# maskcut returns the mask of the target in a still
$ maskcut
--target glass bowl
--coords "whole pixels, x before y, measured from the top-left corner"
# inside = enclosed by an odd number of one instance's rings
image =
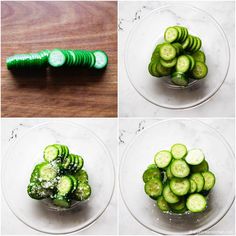
[[[85,228],[90,225],[98,219],[106,209],[112,197],[114,186],[114,167],[109,153],[102,141],[92,132],[86,128],[77,124],[57,121],[43,124],[32,128],[16,141],[9,149],[3,161],[2,178],[2,184],[3,194],[8,205],[17,218],[30,227],[41,232],[55,234],[62,234],[71,233]],[[92,194],[89,200],[75,205],[70,209],[65,210],[58,208],[52,207],[52,205],[46,201],[39,201],[30,198],[27,193],[27,188],[32,170],[36,164],[43,161],[43,151],[46,145],[55,143],[59,143],[67,145],[71,152],[83,156],[84,160],[84,167],[88,173],[89,177],[89,182],[92,189]]]
[[[138,93],[151,103],[163,107],[173,109],[187,109],[201,104],[211,98],[219,89],[223,83],[227,75],[230,59],[229,45],[227,39],[223,30],[216,20],[206,12],[197,8],[187,5],[172,5],[159,8],[152,11],[137,24],[130,33],[126,44],[125,55],[125,65],[129,80]],[[182,25],[188,28],[189,33],[200,37],[202,41],[202,49],[206,55],[206,63],[208,67],[208,76],[202,80],[195,81],[186,87],[173,86],[170,82],[170,78],[157,78],[150,75],[148,71],[148,66],[153,50],[157,44],[164,41],[163,36],[166,27],[174,25]]]
[[[235,192],[234,173],[235,162],[233,153],[229,145],[226,141],[217,131],[205,124],[196,120],[184,119],[175,119],[171,120],[166,120],[155,124],[150,127],[145,129],[138,135],[134,139],[127,147],[125,151],[121,162],[119,175],[121,195],[128,210],[137,221],[149,229],[158,233],[165,234],[176,234],[180,235],[187,234],[198,234],[212,227],[223,218],[233,204]],[[216,183],[209,195],[208,206],[206,210],[202,213],[195,213],[180,215],[163,213],[157,208],[156,203],[147,196],[144,191],[144,184],[142,180],[142,175],[148,165],[152,163],[155,154],[158,150],[169,149],[175,143],[185,143],[189,149],[194,148],[201,148],[205,154],[210,170],[216,175]]]

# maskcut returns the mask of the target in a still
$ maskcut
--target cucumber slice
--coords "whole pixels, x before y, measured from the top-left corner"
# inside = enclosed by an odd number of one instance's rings
[[[74,174],[74,176],[78,181],[79,182],[88,183],[88,175],[86,171],[81,169],[82,170],[80,170]]]
[[[165,30],[164,37],[165,41],[169,42],[170,43],[176,41],[179,35],[179,31],[174,27],[169,27]]]
[[[188,36],[182,44],[183,49],[186,49],[190,43],[190,40]]]
[[[200,51],[197,51],[190,55],[196,60],[194,61],[201,61],[199,62],[205,63],[206,59],[204,52],[199,50]]]
[[[53,199],[53,204],[60,207],[65,208],[69,208],[71,205],[71,201],[67,198],[66,197],[59,194],[57,194]]]
[[[189,56],[183,55],[181,56],[179,56],[177,60],[176,67],[177,72],[181,72],[184,73],[188,71],[190,67],[190,61],[188,57]]]
[[[97,69],[102,69],[106,67],[108,63],[108,57],[106,53],[105,52],[100,50],[95,50],[97,51],[93,51],[93,53],[95,57],[95,61],[94,68]]]
[[[53,67],[59,67],[63,66],[66,62],[66,57],[63,52],[63,51],[59,49],[55,49],[51,51],[48,58],[49,65],[51,65]]]
[[[69,148],[67,146],[63,145],[65,153],[64,154],[65,159],[69,154]]]
[[[72,175],[69,175],[69,176],[71,179],[73,183],[73,189],[70,191],[73,192],[77,189],[78,183],[77,179]]]
[[[63,169],[68,169],[70,165],[72,159],[71,154],[66,158],[64,159],[62,165]]]
[[[177,62],[177,58],[175,58],[169,61],[167,61],[160,59],[160,61],[161,65],[167,68],[171,68],[175,66]]]
[[[58,150],[58,157],[63,157],[63,149],[61,145],[59,144],[53,144],[53,146],[55,146]]]
[[[205,63],[199,62],[201,61],[196,61],[195,65],[192,71],[192,74],[193,78],[199,80],[199,79],[203,79],[205,76],[206,78],[206,76],[208,72],[208,68]]]
[[[163,196],[165,200],[169,203],[176,203],[181,199],[171,191],[169,184],[168,184],[164,187],[163,192]]]
[[[47,146],[44,150],[44,157],[45,161],[50,162],[56,159],[57,159],[59,153],[58,148],[53,145],[51,145]]]
[[[185,145],[178,143],[176,144],[175,144],[171,147],[171,151],[172,155],[175,159],[180,159],[186,156],[187,154],[187,149]]]
[[[157,153],[156,154],[154,158],[154,161],[157,166],[157,167],[162,168],[164,168],[168,166],[171,161],[172,157],[171,153],[169,151],[165,150],[161,151]]]
[[[209,170],[209,168],[208,164],[206,160],[204,160],[198,165],[191,166],[191,171],[192,173],[205,172]]]
[[[168,61],[174,59],[176,56],[176,51],[175,47],[174,47],[170,44],[168,43],[163,44],[160,48],[160,57],[164,60]]]
[[[83,201],[88,199],[91,195],[91,188],[89,184],[80,182],[80,184],[79,182],[76,190],[74,194],[74,196],[75,200],[79,201]]]
[[[176,40],[176,41],[180,41],[181,37],[182,39],[183,34],[182,29],[178,26],[173,26],[173,28],[175,28],[178,32],[178,36]]]
[[[39,170],[41,166],[45,164],[44,161],[43,163],[37,164],[34,168],[31,174],[30,181],[31,182],[38,182],[39,180]]]
[[[181,213],[185,212],[186,206],[186,202],[184,198],[181,198],[177,203],[169,204],[171,211],[173,211],[175,213]]]
[[[174,177],[172,173],[171,172],[170,165],[169,165],[166,170],[166,175],[169,180],[173,178]]]
[[[190,66],[189,71],[192,71],[195,65],[195,60],[191,55],[187,55],[190,61]]]
[[[71,171],[72,171],[72,170],[74,166],[75,160],[76,158],[74,154],[70,154],[68,158],[70,159],[70,163],[68,167],[66,168]]]
[[[198,165],[205,159],[204,152],[203,154],[202,150],[198,149],[193,149],[189,151],[185,159],[186,162],[191,165]]]
[[[185,87],[186,86],[188,85],[189,81],[185,74],[181,72],[174,72],[171,76],[171,82],[176,85]]]
[[[215,177],[213,173],[209,171],[205,171],[207,172],[203,172],[202,175],[204,179],[205,183],[204,184],[203,190],[205,191],[209,191],[210,190],[214,187],[215,183]]]
[[[197,186],[196,182],[192,179],[190,179],[190,188],[189,192],[192,193],[193,193],[197,190]]]
[[[158,77],[170,75],[171,71],[171,68],[167,68],[161,65],[160,60],[157,64],[156,62],[156,68],[155,66],[156,72],[156,74],[159,75]]]
[[[163,74],[159,74],[161,73],[157,71],[157,65],[159,64],[159,60],[158,62],[151,62],[150,65],[150,71],[149,71],[151,75],[157,77],[161,77],[162,75]]]
[[[68,194],[72,191],[73,187],[73,183],[72,179],[68,176],[62,176],[59,181],[57,187],[58,193],[62,196],[64,196]]]
[[[156,164],[151,164],[147,166],[147,169],[153,168],[157,168]]]
[[[175,160],[171,162],[170,169],[171,167],[171,172],[174,176],[179,178],[183,178],[188,176],[190,172],[190,169],[188,165],[184,160],[180,159],[179,160]]]
[[[189,191],[190,187],[190,181],[186,178],[172,178],[170,181],[170,188],[173,193],[178,196],[182,196],[186,195]]]
[[[157,199],[157,205],[159,209],[163,212],[168,212],[170,209],[168,202],[165,200],[163,196],[159,196]]]
[[[205,182],[203,175],[200,173],[195,173],[191,175],[190,178],[191,179],[197,184],[197,187],[196,192],[201,192],[203,189]]]
[[[39,168],[39,180],[44,181],[50,181],[55,179],[57,175],[59,170],[56,166],[52,166],[51,164],[47,163],[43,163]]]
[[[156,198],[162,194],[163,186],[161,180],[156,178],[154,178],[145,183],[144,189],[147,195],[151,198],[155,200],[158,199]]]
[[[77,167],[75,171],[78,171],[83,168],[84,162],[83,158],[81,156],[77,155],[75,155],[75,158],[77,158]]]
[[[46,198],[48,198],[49,197],[51,193],[50,190],[46,189],[43,188],[40,184],[41,183],[35,182],[31,182],[28,186],[27,188],[27,192],[30,197],[34,199],[39,200]]]
[[[154,168],[150,168],[145,171],[143,175],[143,179],[144,183],[145,183],[154,178],[162,179],[161,178],[161,174],[160,170],[156,167]]]
[[[190,211],[195,213],[204,211],[206,209],[207,203],[205,197],[203,195],[195,193],[196,194],[192,194],[187,198],[186,205],[189,211]]]

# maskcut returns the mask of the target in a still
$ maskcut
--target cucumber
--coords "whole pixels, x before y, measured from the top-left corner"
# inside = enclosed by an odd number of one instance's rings
[[[168,27],[165,32],[164,35],[165,42],[166,41],[170,43],[171,43],[177,40],[178,36],[179,36],[179,32],[178,29],[177,29],[174,27]]]
[[[202,172],[202,175],[204,179],[205,184],[204,182],[204,186],[203,189],[204,191],[208,191],[210,190],[214,187],[215,183],[215,177],[213,173],[209,171],[205,171],[207,172]]]
[[[195,65],[195,60],[191,55],[187,55],[188,59],[189,57],[190,62],[190,66],[189,71],[192,71]]]
[[[104,51],[98,50],[94,51],[93,50],[93,54],[95,57],[95,61],[94,68],[97,69],[103,69],[107,66],[108,62],[108,58],[107,54]]]
[[[157,167],[162,168],[164,168],[168,166],[171,161],[172,157],[171,153],[168,151],[164,150],[162,151],[161,151],[157,153],[156,154],[154,158],[154,161],[157,166]]]
[[[77,162],[76,166],[75,171],[78,171],[83,168],[84,162],[83,158],[81,156],[77,155],[75,155],[76,160],[77,158]]]
[[[185,159],[186,162],[190,165],[198,165],[202,162],[204,161],[205,157],[203,152],[201,151],[203,150],[197,149],[193,149],[189,151]]]
[[[197,185],[196,193],[197,192],[201,192],[203,190],[205,182],[203,175],[200,173],[195,173],[190,176],[190,180],[192,179]]]
[[[57,159],[59,153],[58,148],[53,145],[51,145],[47,146],[44,150],[44,157],[45,161],[50,162],[56,159]]]
[[[163,189],[163,194],[162,194],[165,200],[169,203],[176,203],[181,199],[171,191],[169,184],[167,184]]]
[[[171,152],[172,156],[176,159],[181,159],[187,155],[187,149],[185,145],[183,144],[181,144],[177,143],[179,144],[174,144],[171,148]]]
[[[168,202],[165,200],[163,196],[159,196],[157,199],[157,205],[159,209],[163,212],[168,212],[170,209]]]
[[[57,187],[58,193],[62,196],[68,195],[71,192],[73,188],[73,183],[72,179],[68,176],[61,176],[61,177],[58,183]]]
[[[91,195],[91,188],[89,184],[87,183],[79,182],[81,183],[78,183],[77,189],[75,191],[74,195],[74,199],[78,201],[83,201],[88,199]]]
[[[73,183],[73,187],[71,191],[72,193],[76,190],[78,185],[78,181],[73,175],[69,175],[69,176],[71,179]]]
[[[196,213],[198,212],[202,212],[206,209],[207,203],[205,197],[203,195],[196,193],[189,195],[188,199],[187,197],[186,205],[189,211]]]
[[[196,182],[192,179],[190,179],[190,188],[189,192],[192,193],[196,192],[197,188],[197,186]]]
[[[77,180],[79,182],[88,183],[88,175],[86,171],[81,169],[82,170],[77,171],[74,175],[74,176]]]
[[[163,66],[162,65],[160,62],[160,61],[156,63],[155,70],[156,68],[156,73],[158,76],[159,77],[170,75],[171,71],[171,68],[167,68]]]
[[[51,65],[53,67],[59,67],[63,66],[66,62],[66,56],[64,55],[62,50],[58,49],[54,49],[54,51],[53,49],[49,55],[49,56],[48,60],[50,66]]]
[[[172,178],[170,181],[170,188],[173,193],[178,196],[182,196],[186,195],[189,191],[190,187],[190,181],[186,178]]]
[[[168,43],[163,44],[160,48],[160,57],[164,60],[168,61],[174,59],[176,56],[176,51],[175,47]]]
[[[185,87],[186,86],[189,84],[189,81],[185,74],[181,72],[174,72],[171,76],[171,80],[173,84],[177,84],[176,85]]]
[[[51,191],[47,189],[44,189],[39,182],[30,182],[27,188],[27,192],[30,197],[34,199],[39,200],[44,199],[49,197],[51,193]]]
[[[161,180],[156,178],[154,178],[152,179],[145,183],[145,184],[144,188],[147,195],[151,198],[155,200],[158,199],[156,198],[162,194],[163,186]]]
[[[145,171],[143,175],[143,179],[144,183],[145,183],[154,178],[162,179],[161,178],[161,174],[160,170],[156,167],[154,168],[149,168]]]
[[[198,165],[191,166],[191,171],[192,173],[205,172],[209,170],[209,166],[206,160],[204,160]]]
[[[147,169],[156,168],[157,168],[156,164],[151,164],[147,166]]]
[[[181,213],[185,212],[186,206],[186,202],[184,198],[181,198],[177,203],[169,204],[169,205],[171,209],[174,213]]]
[[[196,61],[196,62],[191,74],[192,74],[193,78],[198,80],[201,79],[205,78],[208,72],[208,68],[205,63],[199,62],[201,61]]]
[[[63,149],[61,145],[59,144],[54,144],[52,145],[58,149],[58,157],[63,157]]]
[[[38,182],[39,180],[39,170],[41,166],[45,164],[44,161],[43,163],[37,164],[34,168],[31,174],[30,181],[31,182]]]
[[[148,68],[149,72],[152,76],[159,77],[163,76],[162,75],[161,73],[157,71],[157,64],[160,62],[157,62],[151,61],[149,64]]]
[[[161,59],[160,60],[160,64],[165,67],[167,68],[171,68],[175,66],[177,62],[177,58],[175,58],[173,59],[168,61]]]
[[[178,57],[176,65],[176,70],[177,72],[181,72],[184,73],[188,71],[190,67],[190,61],[188,57],[189,56],[183,55],[182,55]]]
[[[183,49],[186,49],[190,43],[190,40],[188,36],[182,44]]]
[[[170,165],[169,165],[166,170],[166,175],[169,180],[173,178],[174,177],[172,173],[171,172]]]
[[[172,162],[171,163],[170,168],[171,172],[174,176],[179,178],[183,178],[188,176],[190,172],[190,169],[188,165],[184,160],[180,159],[179,160],[175,160]]]
[[[66,197],[59,194],[56,194],[53,199],[53,201],[54,205],[64,208],[69,208],[71,206],[71,202],[70,199],[66,198]]]
[[[47,163],[42,163],[39,168],[38,170],[39,172],[39,180],[44,181],[50,181],[55,179],[57,175],[59,170],[56,166],[52,166],[51,164]]]
[[[204,63],[205,63],[206,59],[204,52],[199,50],[200,51],[197,51],[190,55],[196,60],[194,61],[198,61]]]

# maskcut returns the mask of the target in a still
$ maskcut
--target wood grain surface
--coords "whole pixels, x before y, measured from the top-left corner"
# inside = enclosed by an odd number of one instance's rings
[[[112,117],[117,116],[117,2],[16,2],[2,2],[1,16],[2,22],[2,50],[1,111],[2,117]],[[73,69],[69,68],[65,69],[34,71],[17,73],[13,73],[7,70],[5,63],[6,57],[16,54],[35,52],[45,49],[54,49],[52,48],[79,49],[86,49],[90,50],[99,49],[106,51],[109,57],[109,64],[105,71],[96,71],[85,69]]]

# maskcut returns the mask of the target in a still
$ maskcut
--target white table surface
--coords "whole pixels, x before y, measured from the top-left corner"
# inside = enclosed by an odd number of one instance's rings
[[[94,131],[100,138],[105,144],[111,154],[116,168],[117,164],[117,120],[115,119],[59,119],[62,121],[71,121],[85,126]],[[51,120],[53,119],[20,119],[2,119],[2,134],[1,138],[2,142],[2,157],[10,145],[30,128],[38,124]],[[93,224],[88,228],[84,230],[73,234],[94,235],[100,235],[117,234],[117,193],[116,188],[113,197],[108,207],[101,217]],[[9,209],[3,197],[2,196],[1,215],[1,235],[15,234],[28,235],[43,234],[33,230],[19,221]]]
[[[137,134],[145,128],[161,120],[159,119],[120,119],[119,132],[119,158],[121,158],[124,151],[126,147]],[[147,229],[136,221],[129,212],[125,206],[120,196],[119,199],[119,231],[121,235],[129,234],[130,235],[141,235],[156,234],[151,231]],[[235,137],[234,131],[235,123],[234,119],[199,119],[203,122],[210,125],[222,134],[227,141],[231,146],[234,151],[235,148]],[[235,203],[231,208],[224,218],[216,225],[208,231],[203,234],[212,235],[229,234],[227,235],[235,234]]]
[[[235,98],[234,89],[235,83],[234,56],[235,46],[234,31],[235,33],[234,24],[234,15],[235,17],[234,1],[215,1],[211,2],[203,1],[200,2],[184,1],[191,5],[206,11],[214,17],[223,28],[227,36],[230,46],[231,53],[230,68],[226,80],[220,90],[207,103],[195,108],[187,110],[170,110],[156,106],[145,100],[142,96],[138,94],[129,81],[125,68],[124,59],[125,46],[130,30],[147,14],[152,10],[159,7],[184,2],[171,1],[167,2],[161,1],[138,1],[133,2],[119,1],[118,38],[119,36],[118,44],[119,80],[119,115],[122,117],[188,117],[233,117],[235,109],[234,96]]]

